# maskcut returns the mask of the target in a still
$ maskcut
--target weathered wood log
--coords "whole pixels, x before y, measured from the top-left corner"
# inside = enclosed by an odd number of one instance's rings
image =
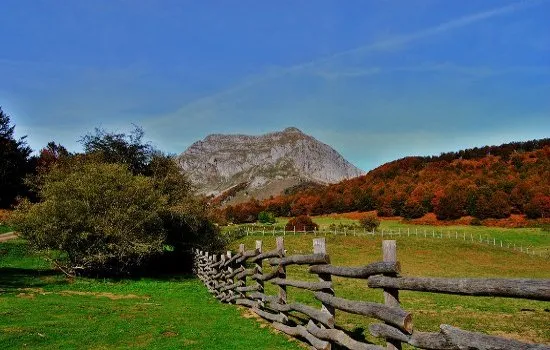
[[[250,258],[255,256],[259,255],[259,251],[256,249],[252,250],[249,250],[242,253],[241,257],[237,258],[235,262],[237,263],[241,263]]]
[[[319,322],[330,328],[333,328],[335,324],[334,316],[328,313],[301,303],[291,303],[290,306],[292,310],[302,313]]]
[[[258,284],[254,284],[256,285],[238,287],[234,289],[237,293],[238,292],[244,293],[249,292],[261,290],[261,286]]]
[[[279,313],[280,314],[274,314],[261,310],[257,307],[253,307],[252,310],[257,314],[263,318],[268,320],[272,322],[276,322],[285,324],[288,322],[288,318],[283,314]]]
[[[277,278],[275,278],[269,281],[269,282],[273,284],[278,285],[290,286],[303,289],[307,289],[313,291],[319,291],[333,288],[331,282],[312,282],[292,280]]]
[[[248,293],[248,297],[254,299],[258,299],[263,301],[266,296],[264,293],[258,292],[253,292],[249,294]]]
[[[275,297],[272,297],[270,301],[266,305],[266,307],[275,311],[282,312],[289,312],[294,311],[302,313],[308,316],[316,321],[320,322],[328,327],[334,327],[335,321],[333,316],[323,311],[309,306],[304,304],[299,303],[283,304],[278,303]]]
[[[335,329],[322,329],[318,327],[311,321],[309,321],[306,327],[307,331],[316,337],[325,340],[329,340],[345,347],[352,350],[384,350],[384,348],[380,346],[376,345],[363,343],[355,340],[342,331]]]
[[[223,266],[227,266],[231,264],[242,256],[242,254],[240,253],[238,253],[236,254],[229,259],[225,261],[225,262]]]
[[[327,350],[331,350],[331,345],[327,342],[317,338],[308,332],[306,328],[300,325],[293,327],[288,326],[274,321],[273,326],[274,328],[287,334],[296,337],[300,336],[304,338],[316,349]]]
[[[521,342],[514,340],[478,333],[462,330],[458,328],[443,324],[440,327],[442,333],[448,340],[451,343],[461,350],[471,350],[469,349],[485,350],[549,350],[550,346],[539,344],[530,344]]]
[[[228,279],[232,279],[233,278],[238,274],[244,271],[246,269],[242,266],[238,267],[240,268],[233,269],[233,270],[227,277]]]
[[[214,262],[210,264],[210,267],[213,268],[217,267],[223,264],[224,262],[223,260],[219,260],[221,261]]]
[[[258,304],[257,302],[249,299],[243,298],[239,298],[235,300],[235,302],[237,305],[241,305],[249,307],[250,308],[259,306],[256,304]]]
[[[369,326],[369,330],[372,335],[376,337],[381,337],[387,339],[393,339],[405,342],[418,348],[430,350],[458,350],[458,347],[450,343],[446,337],[441,333],[433,333],[413,331],[411,335],[406,334],[394,327],[386,324],[373,324]]]
[[[235,275],[236,280],[237,279],[241,279],[247,276],[252,276],[257,272],[256,268],[252,268],[250,269],[246,269]]]
[[[236,288],[242,286],[243,281],[238,281],[234,283],[223,287],[223,288],[220,289],[220,292],[223,292],[231,289],[231,290]]]
[[[262,281],[267,281],[277,277],[281,272],[282,270],[282,266],[277,266],[277,268],[276,268],[270,272],[265,274],[255,274],[251,277],[253,280]]]
[[[376,262],[365,266],[357,267],[347,267],[328,265],[314,265],[309,268],[309,273],[323,274],[323,273],[335,276],[354,278],[367,278],[370,276],[381,274],[387,274],[392,273],[396,274],[400,272],[400,266],[399,262]]]
[[[279,257],[283,256],[283,252],[282,251],[278,249],[275,249],[270,251],[262,253],[251,258],[250,261],[251,263],[258,261],[268,258]]]
[[[341,298],[335,297],[323,292],[316,292],[315,297],[322,302],[330,305],[340,310],[352,313],[376,318],[396,326],[401,329],[411,334],[413,327],[412,318],[411,314],[399,308],[389,307],[385,305],[371,302],[353,301]]]
[[[310,264],[308,265],[321,264],[329,264],[330,262],[329,256],[326,254],[312,254],[310,255],[296,255],[288,256],[281,258],[272,258],[268,260],[270,265],[280,265],[285,266],[293,264],[298,265],[305,265]]]
[[[368,286],[371,288],[394,288],[402,290],[410,290],[428,292],[466,295],[485,296],[493,296],[523,298],[534,300],[550,301],[550,279],[512,279],[480,278],[436,278],[414,277],[398,277],[372,276],[368,278]]]

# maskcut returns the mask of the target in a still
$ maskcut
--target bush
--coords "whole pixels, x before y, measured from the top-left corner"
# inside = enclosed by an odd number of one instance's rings
[[[301,215],[293,218],[289,220],[289,221],[285,226],[285,230],[290,231],[294,231],[292,230],[296,229],[296,231],[311,231],[318,230],[318,225],[312,221],[312,220],[309,216],[305,215]]]
[[[360,219],[360,225],[368,231],[371,231],[378,228],[380,224],[380,220],[374,215],[370,214]]]
[[[471,219],[470,224],[470,225],[475,226],[480,226],[482,225],[482,221],[479,218],[475,217]]]
[[[29,240],[30,244],[40,250],[60,250],[66,254],[66,261],[57,261],[58,266],[71,274],[83,271],[92,272],[125,273],[140,265],[149,257],[162,251],[165,238],[162,219],[160,213],[166,204],[166,199],[154,188],[152,179],[142,176],[135,176],[122,165],[91,162],[77,165],[74,161],[68,168],[58,167],[46,174],[44,185],[40,192],[41,202],[34,205],[23,203],[16,212],[15,221],[18,229],[23,237]]]
[[[258,220],[260,223],[267,224],[272,224],[276,223],[276,219],[274,214],[270,212],[264,211],[263,211],[258,214]]]
[[[32,205],[26,201],[15,211],[14,222],[24,238],[35,248],[51,254],[50,259],[67,274],[90,274],[117,275],[135,272],[140,268],[153,268],[163,265],[184,268],[189,261],[185,259],[192,247],[205,247],[213,251],[224,247],[217,228],[206,218],[204,204],[191,198],[188,184],[169,157],[160,157],[150,164],[151,176],[133,175],[127,165],[101,163],[95,156],[79,155],[63,160],[44,175],[44,180],[39,194],[42,202]]]

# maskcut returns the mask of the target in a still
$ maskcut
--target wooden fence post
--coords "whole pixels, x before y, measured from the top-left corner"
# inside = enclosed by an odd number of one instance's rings
[[[385,240],[382,242],[383,258],[383,262],[397,262],[397,255],[396,240]],[[384,288],[384,296],[385,304],[390,307],[395,307],[400,308],[399,295],[398,289]],[[390,338],[387,342],[387,349],[390,350],[402,349],[401,342]]]
[[[322,238],[317,238],[313,239],[313,254],[327,254],[326,241],[324,237]],[[322,311],[328,313],[334,318],[335,316],[335,309],[333,306],[323,303],[322,306]],[[332,282],[331,274],[320,273],[318,274],[320,281],[325,282]],[[333,288],[324,292],[333,296],[335,294]]]
[[[246,285],[246,275],[243,275],[240,279],[239,277],[239,282],[241,282],[241,285],[244,286]],[[244,244],[240,244],[239,247],[239,253],[244,254],[245,250],[245,246]],[[245,261],[242,261],[240,265],[244,272],[245,266]],[[245,298],[246,298],[246,293],[244,292],[240,292],[240,297]]]
[[[279,299],[279,303],[284,304],[286,304],[287,300],[287,296],[286,285],[279,285],[279,291],[278,295]],[[276,238],[276,246],[281,258],[285,256],[284,247],[284,238],[280,236]],[[279,273],[279,278],[284,279],[286,278],[286,268],[285,266],[281,266]]]
[[[263,259],[258,259],[255,264],[256,272],[257,274],[262,275],[263,274],[263,270],[262,265]],[[262,240],[256,240],[255,245],[256,251],[257,249],[258,254],[262,254]],[[258,283],[260,287],[259,292],[263,293],[264,291],[264,283],[261,279],[256,281]]]

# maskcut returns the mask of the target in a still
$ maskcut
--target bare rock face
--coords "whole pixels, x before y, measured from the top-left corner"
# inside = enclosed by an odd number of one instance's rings
[[[177,158],[178,163],[201,193],[216,195],[239,184],[248,183],[246,193],[259,199],[280,193],[286,188],[304,181],[312,181],[324,184],[335,183],[344,179],[361,176],[364,172],[352,165],[331,147],[302,132],[296,128],[288,128],[283,131],[257,136],[212,134],[201,141],[197,141]]]

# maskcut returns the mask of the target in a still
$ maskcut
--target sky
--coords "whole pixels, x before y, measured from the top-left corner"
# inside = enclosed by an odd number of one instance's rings
[[[53,140],[73,151],[82,151],[79,138],[98,127],[117,132],[128,132],[137,124],[145,130],[145,138],[164,152],[179,154],[196,141],[214,133],[262,134],[293,126],[333,147],[352,163],[367,171],[389,161],[411,155],[436,155],[465,148],[550,137],[550,0],[345,0],[199,0],[1,0],[0,106],[10,116],[18,136],[27,135],[27,143],[37,151]]]

